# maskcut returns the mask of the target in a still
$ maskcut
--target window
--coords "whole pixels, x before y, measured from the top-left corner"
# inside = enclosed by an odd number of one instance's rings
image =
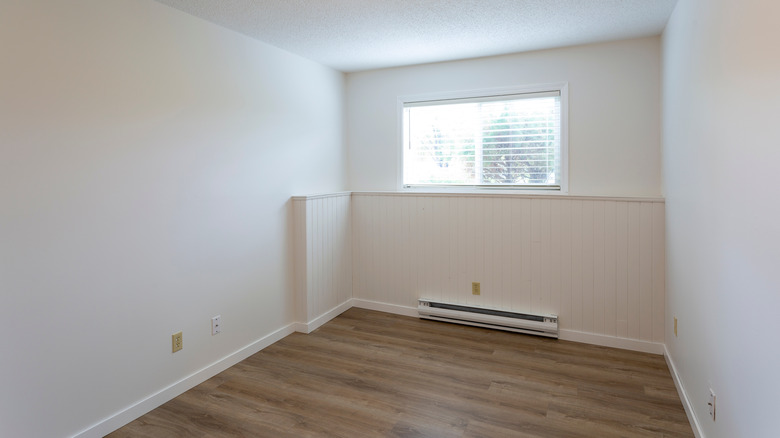
[[[442,188],[479,189],[484,188],[566,190],[565,110],[566,86],[564,84],[531,90],[472,93],[465,96],[452,95],[435,98],[401,98],[403,123],[402,186],[406,188]]]

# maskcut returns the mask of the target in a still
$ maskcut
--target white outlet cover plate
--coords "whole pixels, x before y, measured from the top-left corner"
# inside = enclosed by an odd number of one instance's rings
[[[713,420],[714,421],[715,421],[716,415],[716,396],[712,389],[710,389],[709,400],[708,405],[709,409],[709,413]]]
[[[221,331],[221,315],[217,315],[212,318],[212,335],[216,335],[220,333]]]

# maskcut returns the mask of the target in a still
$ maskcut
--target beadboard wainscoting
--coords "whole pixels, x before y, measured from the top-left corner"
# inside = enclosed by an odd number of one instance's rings
[[[665,297],[664,200],[653,198],[617,198],[499,194],[447,194],[384,192],[357,192],[294,197],[297,318],[300,332],[310,332],[352,306],[415,316],[418,297],[530,313],[551,313],[559,315],[561,338],[661,354],[663,350]],[[471,282],[481,282],[481,295],[472,295]]]
[[[414,309],[420,297],[462,304],[483,306],[520,312],[557,314],[560,320],[561,338],[659,353],[663,352],[665,296],[664,200],[651,198],[611,198],[564,196],[471,195],[353,192],[352,197],[353,293],[355,305],[398,312],[399,308]],[[472,282],[481,282],[481,295],[472,295]]]
[[[308,333],[351,307],[352,289],[352,255],[351,196],[349,192],[331,194],[293,197],[295,277],[297,331]]]

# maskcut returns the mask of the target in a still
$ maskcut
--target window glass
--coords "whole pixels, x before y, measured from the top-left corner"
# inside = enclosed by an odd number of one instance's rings
[[[463,186],[467,187],[561,189],[561,102],[560,91],[469,98],[411,102],[404,103],[403,116],[404,133],[403,148],[403,186]]]

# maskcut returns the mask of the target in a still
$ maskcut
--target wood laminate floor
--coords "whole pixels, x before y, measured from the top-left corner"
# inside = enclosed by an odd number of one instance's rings
[[[296,333],[289,336],[112,433],[110,437],[513,437],[694,437],[663,356],[430,321],[353,308],[308,335]]]

